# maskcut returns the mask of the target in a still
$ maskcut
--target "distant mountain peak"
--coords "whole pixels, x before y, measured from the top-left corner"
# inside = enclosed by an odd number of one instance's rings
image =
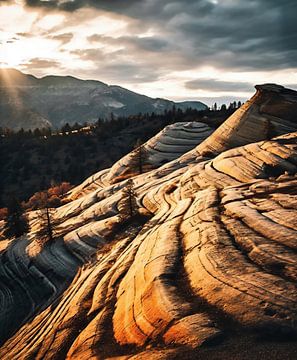
[[[195,109],[202,110],[208,107],[199,101],[183,102],[176,103],[169,100],[159,98],[155,99],[134,92],[117,85],[109,85],[96,80],[84,80],[71,76],[49,75],[39,78],[32,75],[25,74],[15,69],[2,69],[0,73],[0,93],[1,97],[0,108],[0,126],[15,129],[33,129],[37,127],[44,127],[50,125],[56,129],[67,123],[72,124],[77,123],[93,123],[99,118],[109,118],[111,113],[116,117],[134,115],[140,113],[160,113],[175,106],[184,110],[190,106]],[[28,110],[24,115],[24,109]]]

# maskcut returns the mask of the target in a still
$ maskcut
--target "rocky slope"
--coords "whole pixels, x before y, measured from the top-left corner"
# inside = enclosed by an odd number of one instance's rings
[[[55,128],[59,128],[66,123],[73,124],[77,122],[82,124],[85,122],[92,123],[98,120],[98,117],[109,118],[113,112],[114,116],[126,116],[141,113],[160,113],[167,109],[171,109],[173,105],[184,110],[190,107],[200,110],[207,109],[206,105],[198,101],[176,103],[163,99],[154,99],[133,92],[118,86],[110,86],[99,81],[83,80],[68,76],[47,76],[39,79],[31,75],[27,75],[15,70],[0,69],[0,126],[18,130],[22,128],[26,130],[51,126]]]
[[[297,240],[297,93],[279,86],[265,85],[258,86],[256,95],[225,122],[221,127],[211,134],[207,127],[196,123],[169,127],[145,145],[150,154],[147,161],[151,167],[143,175],[127,171],[135,154],[129,154],[111,168],[100,172],[88,179],[69,194],[69,203],[57,209],[53,215],[58,223],[56,241],[41,246],[36,235],[39,224],[34,212],[30,213],[31,233],[20,239],[3,243],[1,255],[0,280],[0,316],[2,345],[0,357],[10,359],[173,359],[195,358],[209,347],[218,352],[225,343],[235,338],[237,343],[251,336],[257,338],[252,344],[256,348],[260,337],[294,339],[297,331],[297,260],[296,256]],[[123,174],[133,180],[139,214],[126,221],[121,214],[128,179],[122,179]],[[281,358],[293,358],[296,342],[288,345],[288,352],[280,354]],[[266,349],[259,358],[273,359],[272,352]],[[199,139],[193,149],[193,138]],[[246,358],[238,353],[233,358]],[[161,165],[164,159],[170,161]]]

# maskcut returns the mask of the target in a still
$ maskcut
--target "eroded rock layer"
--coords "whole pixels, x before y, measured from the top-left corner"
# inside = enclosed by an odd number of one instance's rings
[[[139,214],[127,219],[121,213],[128,179],[115,181],[111,177],[121,175],[134,155],[130,154],[113,167],[99,173],[71,192],[72,201],[56,210],[53,216],[58,223],[57,239],[42,246],[35,236],[39,226],[35,213],[30,213],[31,232],[27,237],[4,243],[1,254],[0,281],[0,315],[2,347],[0,351],[1,359],[166,359],[181,358],[182,351],[192,351],[216,342],[235,329],[240,334],[250,333],[294,337],[297,330],[297,134],[297,124],[293,115],[297,113],[296,93],[275,85],[259,86],[256,95],[210,136],[210,129],[204,128],[203,133],[209,135],[205,141],[201,139],[201,125],[179,124],[169,128],[145,145],[151,148],[151,165],[155,167],[143,174],[131,175]],[[165,158],[172,161],[160,166]]]

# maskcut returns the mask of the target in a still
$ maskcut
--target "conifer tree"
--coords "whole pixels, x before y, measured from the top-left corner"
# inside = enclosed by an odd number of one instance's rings
[[[53,218],[51,213],[50,202],[49,196],[47,191],[43,191],[45,192],[41,192],[38,201],[39,201],[38,206],[39,207],[38,214],[39,229],[36,234],[37,241],[38,241],[43,244],[54,239],[55,234],[56,222]]]
[[[8,204],[8,212],[4,231],[4,235],[9,238],[15,238],[19,237],[25,233],[29,231],[29,226],[28,221],[20,202],[15,197],[11,197],[11,198]]]
[[[133,180],[129,179],[126,186],[125,187],[122,191],[123,195],[119,205],[120,215],[121,219],[124,220],[130,219],[138,213],[138,208],[136,200],[136,194],[134,188]]]
[[[148,152],[144,146],[141,142],[140,139],[138,139],[135,146],[134,151],[134,157],[132,161],[132,168],[136,169],[136,170],[138,174],[142,174],[144,171],[144,166],[147,161],[149,155]]]

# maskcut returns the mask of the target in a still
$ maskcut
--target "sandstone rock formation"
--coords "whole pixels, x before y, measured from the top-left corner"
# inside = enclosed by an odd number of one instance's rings
[[[11,359],[178,359],[185,350],[189,354],[224,339],[224,335],[234,333],[272,336],[295,337],[297,329],[297,122],[297,93],[273,84],[257,86],[257,94],[213,133],[199,124],[179,124],[168,128],[144,145],[150,152],[150,167],[145,174],[130,174],[135,191],[139,215],[125,220],[120,213],[120,205],[127,180],[119,177],[128,168],[133,154],[129,154],[112,167],[101,172],[88,179],[69,194],[71,202],[57,209],[53,215],[59,223],[56,241],[40,246],[35,235],[39,225],[35,213],[30,213],[32,232],[26,237],[8,242],[2,248],[0,274],[0,316],[2,345],[0,357]],[[164,159],[169,161],[162,165]]]

